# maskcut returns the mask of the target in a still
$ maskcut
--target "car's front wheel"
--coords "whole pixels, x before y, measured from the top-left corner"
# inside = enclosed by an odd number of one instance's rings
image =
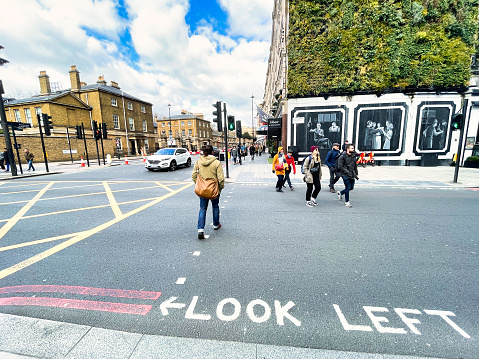
[[[174,161],[171,161],[170,165],[170,169],[171,171],[175,171],[177,167],[177,165],[176,161],[172,160]]]
[[[188,158],[186,163],[186,167],[190,167],[191,165],[191,160],[192,159]]]

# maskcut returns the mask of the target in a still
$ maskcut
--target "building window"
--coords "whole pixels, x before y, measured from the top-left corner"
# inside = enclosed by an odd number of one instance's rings
[[[114,129],[120,129],[120,125],[119,116],[117,115],[113,115],[113,125]]]
[[[134,119],[133,117],[129,117],[129,127],[130,131],[134,131],[135,130],[134,125]]]
[[[188,121],[188,125],[190,126],[191,125],[191,121]]]
[[[111,98],[111,105],[117,107],[118,107],[117,103],[117,99],[115,98]]]
[[[117,145],[117,149],[118,147],[121,151],[122,149],[122,142],[120,137],[116,137],[115,140]]]
[[[185,137],[185,130],[184,129],[180,130],[182,131],[182,137]]]
[[[147,121],[145,120],[143,120],[143,132],[147,132]]]
[[[165,135],[166,135],[166,131],[164,130],[162,130],[162,134]]]
[[[146,107],[143,105],[141,105],[141,111],[142,113],[146,113]]]
[[[21,122],[21,118],[20,111],[18,109],[14,109],[14,113],[15,121],[17,122]]]
[[[149,144],[148,140],[145,139],[144,142],[144,146],[145,152],[149,150]]]
[[[127,102],[127,106],[128,110],[133,110],[133,107],[132,102]]]
[[[162,123],[162,127],[165,127],[165,123]]]
[[[188,134],[191,138],[192,134],[192,129],[189,129],[188,132]]]
[[[31,112],[30,108],[25,108],[24,110],[27,123],[32,124],[30,125],[34,124],[32,122]]]
[[[184,121],[181,121],[181,126],[184,126]]]

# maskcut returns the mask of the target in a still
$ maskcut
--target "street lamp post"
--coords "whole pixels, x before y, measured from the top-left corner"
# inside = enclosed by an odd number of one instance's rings
[[[171,110],[171,105],[169,102],[168,106],[169,112],[169,132],[168,147],[170,147],[170,145],[172,138],[171,121],[171,115],[170,108]]]

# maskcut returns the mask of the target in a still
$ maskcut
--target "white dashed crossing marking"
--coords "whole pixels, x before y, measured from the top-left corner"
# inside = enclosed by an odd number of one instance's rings
[[[176,284],[184,284],[186,280],[186,278],[182,277],[180,277],[176,282]]]

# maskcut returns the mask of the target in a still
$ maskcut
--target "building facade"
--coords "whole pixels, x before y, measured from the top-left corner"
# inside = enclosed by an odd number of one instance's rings
[[[462,92],[442,90],[426,91],[409,91],[384,93],[314,96],[310,95],[288,99],[288,52],[288,37],[289,13],[287,0],[275,1],[273,16],[273,29],[265,92],[262,108],[267,114],[282,121],[281,139],[278,144],[285,146],[295,146],[301,157],[307,154],[311,145],[319,146],[323,158],[334,142],[343,143],[347,140],[355,145],[359,152],[373,152],[375,159],[389,164],[412,165],[450,164],[462,141],[460,164],[473,153],[474,148],[479,149],[479,87],[477,61],[473,61],[471,80],[468,87]],[[464,137],[459,138],[461,132],[451,129],[452,117],[460,111],[464,117]]]
[[[76,141],[74,129],[78,125],[83,125],[88,142],[93,139],[92,122],[103,123],[107,124],[108,139],[103,140],[105,154],[115,155],[118,151],[123,154],[139,154],[141,149],[148,151],[155,148],[156,137],[153,126],[152,104],[137,98],[122,91],[118,84],[113,81],[108,86],[103,76],[99,77],[97,83],[90,85],[80,81],[80,73],[73,64],[70,70],[71,89],[52,92],[49,77],[44,70],[39,74],[40,94],[31,98],[10,100],[4,104],[8,121],[29,123],[32,127],[23,131],[18,135],[20,140],[24,141],[26,146],[30,146],[26,138],[31,138],[32,144],[39,135],[37,114],[47,113],[52,117],[53,128],[51,138],[53,142],[57,139],[62,145],[52,147],[64,149],[60,151],[51,149],[49,159],[53,161],[70,160],[70,153],[65,153],[63,142],[74,143],[74,158],[79,159],[86,152],[82,140]],[[89,155],[93,158],[97,155],[96,150]]]
[[[204,119],[204,114],[194,114],[183,110],[181,115],[175,115],[170,117],[156,118],[159,148],[170,147],[182,147],[186,148],[190,151],[199,151],[203,145],[213,144],[213,133],[210,122]]]

